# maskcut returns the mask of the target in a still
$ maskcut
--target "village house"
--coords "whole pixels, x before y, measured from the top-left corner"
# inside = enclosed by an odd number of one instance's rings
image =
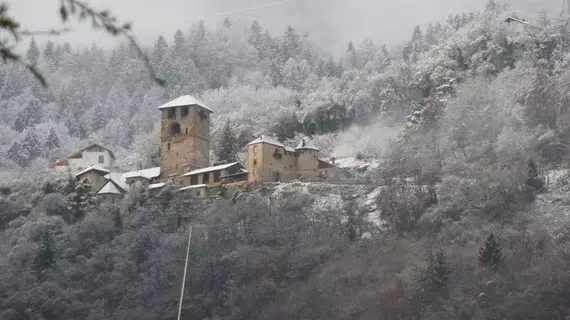
[[[99,144],[93,143],[73,153],[64,159],[56,161],[49,167],[57,172],[69,172],[73,174],[80,172],[92,166],[97,166],[103,168],[109,169],[114,166],[115,156],[113,152],[109,149],[104,147]]]
[[[206,198],[214,194],[219,190],[234,190],[247,188],[252,184],[271,182],[283,182],[299,179],[310,181],[329,179],[334,178],[339,171],[335,165],[319,158],[319,149],[302,140],[295,148],[287,146],[270,137],[262,136],[248,144],[247,167],[238,162],[209,165],[210,141],[210,115],[214,111],[188,94],[158,107],[161,112],[161,166],[123,173],[111,172],[107,169],[113,166],[115,158],[110,150],[97,144],[92,144],[76,152],[68,157],[65,164],[72,170],[82,169],[75,176],[77,180],[90,185],[98,196],[110,198],[114,201],[122,197],[132,188],[143,187],[147,189],[150,195],[156,195],[168,184],[180,185],[178,191],[190,194],[199,198]]]
[[[128,190],[128,186],[118,180],[109,177],[103,184],[96,192],[97,196],[110,201],[113,203],[117,201],[121,200]]]
[[[80,172],[75,175],[76,180],[83,184],[91,186],[92,190],[99,190],[99,188],[105,184],[106,178],[104,177],[111,173],[102,167],[94,165],[87,168]]]

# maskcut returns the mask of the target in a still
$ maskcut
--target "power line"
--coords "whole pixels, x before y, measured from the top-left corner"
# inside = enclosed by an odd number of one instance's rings
[[[180,320],[181,318],[181,314],[184,295],[184,291],[186,279],[188,264],[190,248],[191,244],[192,230],[192,225],[190,225],[189,230],[188,242],[187,247],[185,264],[183,278],[181,288],[181,294],[179,304],[178,314],[178,318],[176,319]]]
[[[224,12],[220,12],[209,15],[209,18],[210,17],[217,16],[221,16],[248,11],[271,7],[287,3],[293,2],[296,0],[283,0],[276,2],[270,3],[254,6],[236,9],[234,10]],[[197,17],[193,17],[188,19],[185,21],[203,20],[207,18],[208,16],[201,16]],[[175,23],[172,21],[170,21],[170,23]]]

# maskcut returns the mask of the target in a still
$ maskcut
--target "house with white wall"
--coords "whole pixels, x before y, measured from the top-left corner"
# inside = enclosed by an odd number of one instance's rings
[[[70,172],[74,174],[93,166],[109,169],[114,167],[115,159],[116,159],[114,153],[109,149],[104,147],[99,144],[93,143],[73,153],[63,160],[59,160],[52,164],[50,168],[58,172]]]

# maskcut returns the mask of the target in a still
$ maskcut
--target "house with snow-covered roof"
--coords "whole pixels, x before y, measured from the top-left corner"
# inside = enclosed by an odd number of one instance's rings
[[[78,172],[95,165],[104,168],[108,169],[114,167],[115,156],[113,152],[109,149],[97,143],[93,143],[81,149],[76,151],[67,157],[66,163],[72,173]]]
[[[99,166],[93,165],[79,172],[75,175],[76,180],[83,184],[89,185],[94,191],[99,189],[105,182],[106,178],[105,178],[110,172],[110,171]]]
[[[273,138],[262,135],[248,144],[248,161],[247,165],[248,177],[248,182],[256,182],[260,183],[267,182],[289,181],[295,179],[300,179],[313,180],[321,178],[325,179],[334,176],[336,167],[332,164],[322,159],[319,159],[319,149],[309,143],[303,138],[295,148],[286,146]]]

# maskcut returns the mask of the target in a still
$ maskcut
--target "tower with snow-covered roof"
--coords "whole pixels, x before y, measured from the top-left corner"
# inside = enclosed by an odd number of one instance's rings
[[[189,95],[184,95],[157,108],[161,111],[161,179],[176,179],[187,171],[209,167],[210,137],[210,115],[214,112],[201,102]]]
[[[318,177],[318,157],[319,149],[306,142],[304,138],[297,146],[295,149],[296,157],[296,168],[299,174],[313,178]]]

